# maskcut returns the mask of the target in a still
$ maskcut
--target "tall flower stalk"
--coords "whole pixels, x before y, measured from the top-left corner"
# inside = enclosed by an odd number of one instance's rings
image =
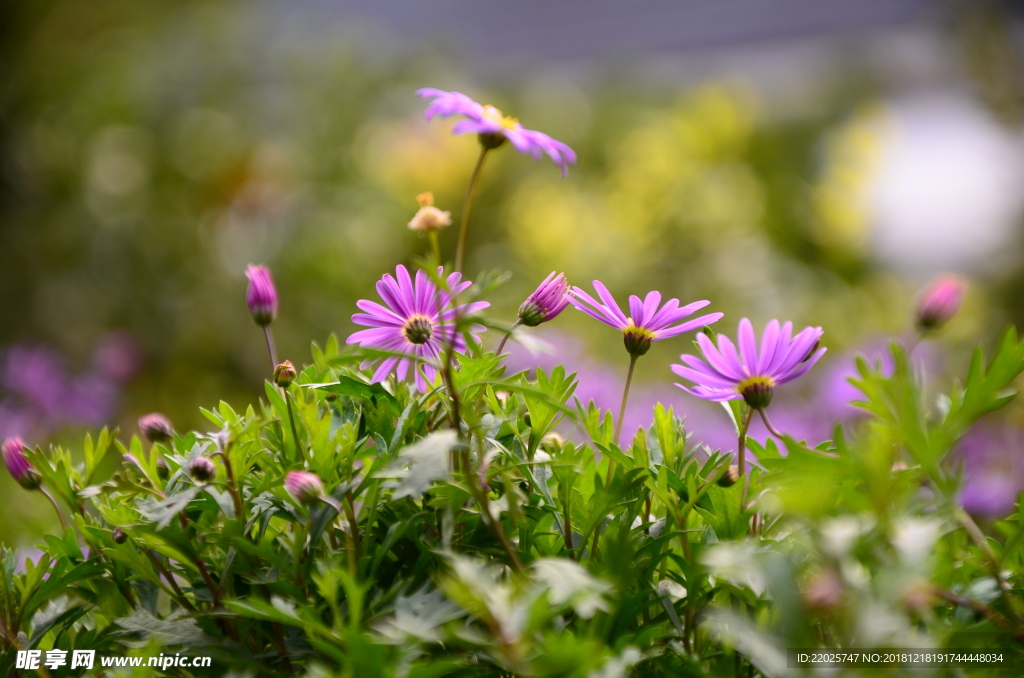
[[[437,116],[444,117],[459,116],[463,118],[452,129],[453,134],[476,133],[482,147],[468,185],[461,220],[455,259],[455,271],[460,273],[463,269],[473,197],[486,157],[490,151],[498,148],[508,141],[521,153],[529,153],[535,160],[546,154],[561,169],[563,177],[568,173],[568,165],[576,163],[576,154],[565,144],[541,132],[524,128],[517,119],[506,116],[494,106],[480,104],[464,94],[425,87],[415,92],[419,97],[432,99],[424,114],[428,121]]]

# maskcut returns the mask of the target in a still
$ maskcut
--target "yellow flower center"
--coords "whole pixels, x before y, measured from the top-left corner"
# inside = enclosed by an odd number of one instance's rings
[[[517,129],[521,126],[517,119],[505,116],[499,109],[491,105],[485,105],[483,111],[483,115],[489,120],[496,122],[506,129]]]
[[[629,325],[623,330],[624,336],[624,344],[628,352],[632,355],[641,356],[647,353],[656,337],[655,333],[648,329],[635,326],[632,319],[629,319]]]

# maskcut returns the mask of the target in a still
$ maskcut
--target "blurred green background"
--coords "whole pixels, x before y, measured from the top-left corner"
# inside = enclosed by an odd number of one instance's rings
[[[84,429],[110,423],[130,435],[141,413],[164,411],[180,428],[205,425],[197,409],[224,400],[239,408],[259,398],[269,370],[262,338],[244,304],[246,263],[265,263],[273,269],[282,303],[275,331],[281,357],[306,361],[310,343],[353,331],[349,318],[382,274],[427,252],[427,243],[406,228],[420,192],[428,190],[457,217],[477,146],[471,137],[450,137],[450,121],[425,122],[414,90],[426,86],[462,91],[572,145],[580,160],[563,181],[549,161],[534,162],[505,147],[489,160],[476,202],[467,273],[500,267],[515,276],[494,298],[493,319],[510,321],[523,297],[552,269],[562,270],[578,285],[600,277],[619,298],[656,289],[684,300],[709,299],[728,316],[717,329],[731,333],[742,315],[760,324],[773,316],[824,327],[831,360],[906,328],[917,289],[936,273],[952,269],[973,281],[963,312],[941,341],[950,366],[958,368],[970,343],[1024,317],[1021,217],[1024,204],[1024,144],[1022,140],[1021,15],[1011,3],[914,1],[715,3],[655,1],[633,10],[624,3],[529,2],[516,8],[467,3],[232,2],[92,0],[10,0],[0,10],[0,431],[34,443],[78,441]],[[588,363],[625,371],[619,337],[580,314],[566,311],[557,330],[577,338]],[[0,487],[20,500],[1,509],[0,540],[24,542],[51,518],[3,476]],[[659,343],[638,366],[638,380],[656,391],[672,382],[667,366],[690,342]],[[451,257],[455,228],[442,236]]]

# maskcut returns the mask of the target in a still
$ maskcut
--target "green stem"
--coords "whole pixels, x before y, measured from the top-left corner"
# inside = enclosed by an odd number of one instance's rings
[[[264,333],[267,347],[272,366],[272,372],[276,369],[278,364],[274,340],[269,324],[263,326]]]
[[[746,497],[745,458],[746,437],[754,410],[749,408],[741,425],[738,437],[738,442],[737,467],[739,480],[742,484],[740,495],[740,513],[743,513]]]
[[[483,147],[480,154],[470,179],[467,190],[461,217],[460,230],[457,245],[455,261],[455,272],[461,272],[463,268],[468,229],[469,219],[471,211],[473,195],[488,151],[488,147]]]
[[[521,319],[518,319],[509,329],[499,344],[495,352],[497,355],[501,355],[503,349],[507,341],[515,329],[517,327],[522,323]]]
[[[432,253],[437,266],[442,266],[440,245],[438,235],[436,231],[429,231],[428,237],[430,241]]]
[[[614,443],[618,445],[625,412],[635,365],[638,357],[636,354],[631,354],[630,363],[628,370],[621,404],[614,434]]]
[[[766,412],[764,408],[758,410],[761,418],[767,429],[772,435],[781,440],[784,437],[782,433],[777,430],[771,423],[768,418]]]
[[[298,457],[304,458],[305,456],[304,450],[300,443],[294,416],[291,398],[287,390],[283,389],[287,407],[290,426],[295,446],[297,459]]]
[[[53,507],[56,513],[62,527],[62,532],[67,530],[67,525],[57,503],[52,495],[45,488],[41,487],[39,488],[42,493],[49,501]]]

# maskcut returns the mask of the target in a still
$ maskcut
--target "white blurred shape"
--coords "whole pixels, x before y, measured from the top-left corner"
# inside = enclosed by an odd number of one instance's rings
[[[1024,202],[1024,149],[1020,137],[999,126],[984,110],[963,97],[948,95],[927,95],[891,102],[891,120],[882,135],[879,164],[868,194],[874,229],[873,240],[876,255],[885,263],[911,273],[924,275],[943,270],[965,272],[987,271],[1007,260],[1016,220],[1020,217]]]

